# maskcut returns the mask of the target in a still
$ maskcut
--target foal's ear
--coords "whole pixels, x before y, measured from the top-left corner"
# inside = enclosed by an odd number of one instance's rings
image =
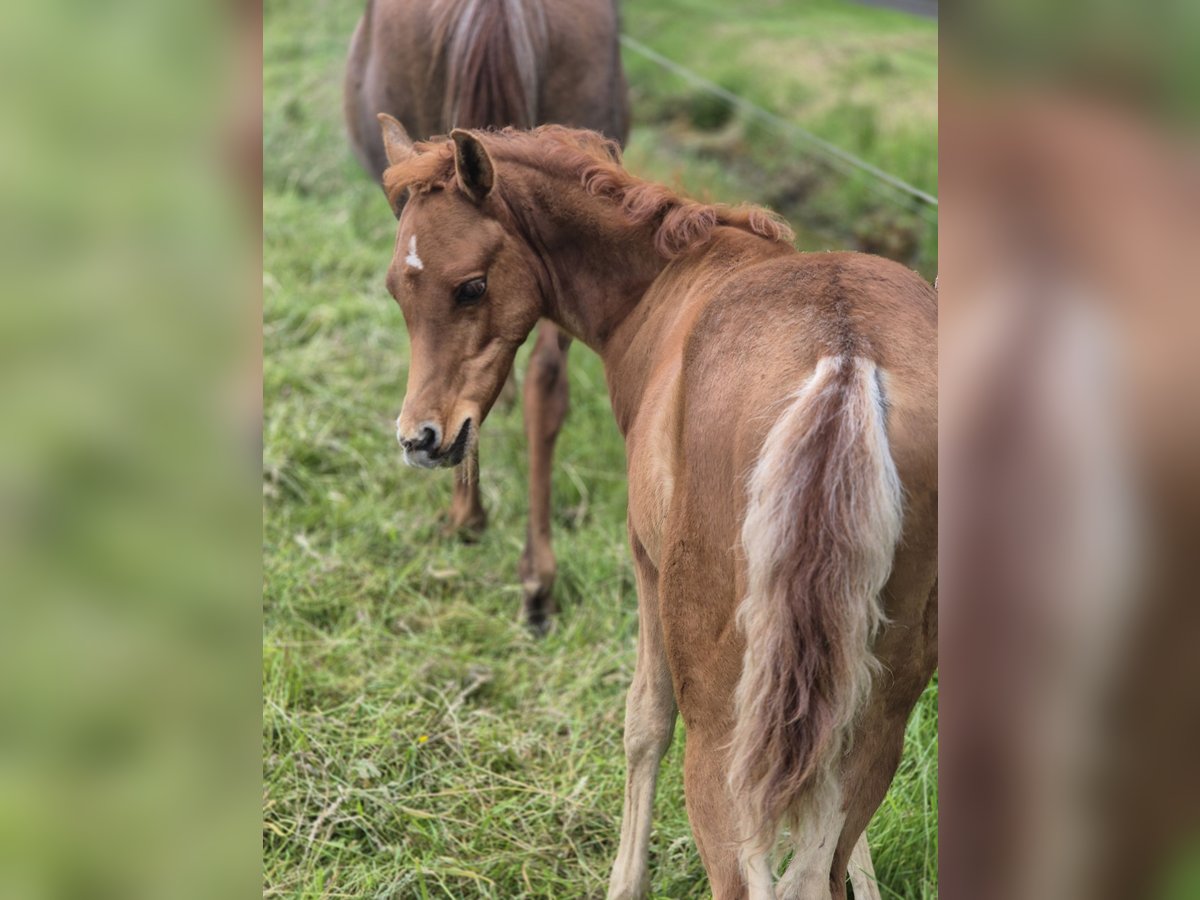
[[[377,118],[381,125],[382,137],[386,156],[390,165],[394,165],[407,161],[414,153],[412,141],[401,123],[393,117],[385,113],[378,113]]]
[[[454,129],[450,135],[455,144],[455,166],[458,185],[475,203],[481,203],[494,186],[494,166],[483,144],[476,135],[462,129]]]

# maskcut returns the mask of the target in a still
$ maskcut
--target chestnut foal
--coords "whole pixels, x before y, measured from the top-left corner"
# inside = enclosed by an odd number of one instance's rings
[[[542,317],[549,318],[603,358],[616,421],[627,442],[629,527],[639,598],[638,658],[626,710],[627,785],[620,842],[609,897],[642,897],[648,889],[648,847],[656,777],[679,711],[686,723],[685,784],[689,819],[716,898],[843,898],[850,857],[899,764],[906,719],[936,665],[936,308],[933,290],[914,273],[884,259],[852,253],[799,254],[791,245],[789,228],[764,210],[695,204],[623,171],[616,146],[595,134],[549,126],[530,132],[453,132],[449,140],[412,145],[397,122],[381,116],[389,162],[383,182],[394,207],[405,200],[388,284],[408,324],[413,359],[397,431],[409,464],[424,467],[456,464],[468,452],[507,375],[517,349]],[[774,874],[781,850],[792,858],[777,884]]]
[[[351,42],[344,89],[344,110],[350,142],[364,169],[379,180],[388,164],[376,117],[382,111],[397,117],[415,135],[445,134],[454,127],[530,127],[547,121],[594,129],[623,142],[629,130],[628,97],[617,40],[617,13],[614,0],[417,0],[369,0]],[[529,458],[529,514],[526,545],[520,561],[525,619],[536,632],[544,631],[554,610],[553,586],[557,567],[551,541],[551,475],[553,450],[569,404],[566,362],[570,339],[548,322],[541,323],[525,378],[523,406]],[[450,513],[451,530],[470,538],[486,526],[475,459],[457,469]]]

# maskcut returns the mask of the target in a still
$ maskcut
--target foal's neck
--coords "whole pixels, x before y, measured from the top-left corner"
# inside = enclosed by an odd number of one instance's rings
[[[655,226],[631,226],[616,203],[587,194],[581,186],[563,181],[534,180],[518,203],[509,204],[543,269],[546,282],[546,317],[597,352],[608,365],[621,348],[613,346],[620,326],[638,306],[646,292],[668,263],[654,247]],[[519,208],[532,211],[532,215],[518,215]]]

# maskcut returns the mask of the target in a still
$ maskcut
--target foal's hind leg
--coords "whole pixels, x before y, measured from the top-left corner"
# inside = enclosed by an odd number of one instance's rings
[[[862,833],[854,847],[847,866],[841,866],[836,853],[839,837],[834,830],[846,819],[842,810],[828,810],[821,820],[810,823],[809,830],[797,836],[793,858],[777,887],[778,900],[831,900],[844,900],[847,873],[854,892],[854,900],[881,900],[866,834]]]
[[[855,851],[869,821],[885,797],[902,757],[905,732],[909,716],[936,667],[937,641],[937,599],[936,572],[931,565],[916,565],[906,552],[899,553],[886,594],[891,622],[875,647],[885,674],[877,678],[871,699],[859,720],[854,741],[842,767],[846,817],[831,871],[845,872],[849,865],[853,873]],[[845,898],[844,880],[832,893],[834,900]],[[861,896],[856,883],[856,899]]]
[[[751,843],[751,835],[758,830],[747,818],[728,783],[729,756],[734,719],[733,695],[742,666],[744,643],[732,620],[735,603],[725,549],[712,546],[705,537],[677,524],[698,521],[675,494],[672,500],[671,516],[663,541],[660,609],[667,653],[677,691],[677,702],[686,726],[684,785],[688,818],[715,900],[775,900],[769,847]]]
[[[686,807],[690,824],[716,900],[776,900],[768,847],[745,847],[738,825],[737,805],[727,785],[727,748],[730,742],[730,729],[715,722],[713,727],[696,719],[687,728],[684,773]]]
[[[853,889],[855,900],[881,900],[881,895],[877,883],[866,832],[865,830],[855,845],[850,857],[848,868],[851,885]]]
[[[780,880],[777,891],[779,900],[814,897],[824,899],[844,900],[847,873],[854,892],[854,900],[881,900],[865,831],[854,846],[848,866],[844,869],[839,869],[834,848],[838,839],[836,835],[817,832],[820,836],[815,849],[797,844],[797,854]],[[831,860],[837,875],[828,875],[823,868],[826,860]]]
[[[671,742],[676,716],[676,708],[670,671],[664,649],[658,602],[657,571],[647,558],[638,541],[634,538],[635,569],[638,589],[639,627],[635,675],[627,697],[624,741],[627,758],[627,777],[619,848],[610,879],[608,900],[629,900],[646,896],[649,884],[648,857],[654,797],[661,760]]]
[[[793,856],[778,885],[778,897],[782,900],[828,900],[832,897],[844,899],[847,868],[844,863],[838,870],[835,861],[835,855],[846,818],[840,785],[832,783],[812,786],[808,800],[808,805],[792,838]],[[839,872],[840,877],[831,877],[831,870]]]
[[[566,357],[571,338],[544,320],[540,325],[527,372],[524,391],[524,412],[529,458],[530,506],[526,546],[519,567],[524,597],[524,611],[528,624],[537,632],[544,632],[555,607],[552,593],[557,565],[551,542],[551,473],[554,447],[568,408],[568,389]]]
[[[884,798],[902,756],[904,731],[908,715],[907,707],[888,715],[883,698],[875,698],[862,717],[856,740],[843,768],[845,799],[841,833],[832,838],[837,848],[828,871],[839,875],[829,875],[830,893],[826,895],[834,900],[846,900],[845,876],[848,870],[855,890],[855,900],[873,900],[879,896],[866,839],[866,826]]]

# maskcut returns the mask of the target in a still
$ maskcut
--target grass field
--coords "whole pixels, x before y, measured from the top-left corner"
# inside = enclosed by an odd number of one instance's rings
[[[492,525],[479,544],[467,546],[440,536],[452,478],[402,468],[392,432],[403,393],[408,346],[399,312],[382,287],[396,226],[379,192],[354,165],[340,131],[340,71],[360,2],[267,0],[264,46],[264,462],[263,805],[264,896],[298,898],[602,897],[617,839],[624,773],[621,739],[624,694],[632,674],[637,604],[625,537],[624,461],[597,358],[577,346],[570,367],[572,411],[559,444],[554,485],[561,621],[551,636],[535,642],[519,624],[516,562],[524,532],[525,473],[519,408],[494,410],[483,431],[482,480]],[[625,7],[628,32],[732,88],[852,148],[927,190],[936,186],[936,32],[928,22],[836,2],[766,3],[732,14],[713,0],[655,0]],[[627,55],[635,102],[629,168],[721,199],[774,201],[797,220],[803,246],[854,246],[864,235],[863,217],[878,216],[886,234],[909,227],[894,210],[874,208],[860,185],[841,183],[753,127]],[[937,895],[936,687],[918,706],[900,776],[869,831],[885,897],[923,898]],[[682,804],[682,727],[663,767],[652,847],[653,896],[673,899],[709,896]],[[936,270],[936,237],[920,232],[899,253],[929,276]]]

